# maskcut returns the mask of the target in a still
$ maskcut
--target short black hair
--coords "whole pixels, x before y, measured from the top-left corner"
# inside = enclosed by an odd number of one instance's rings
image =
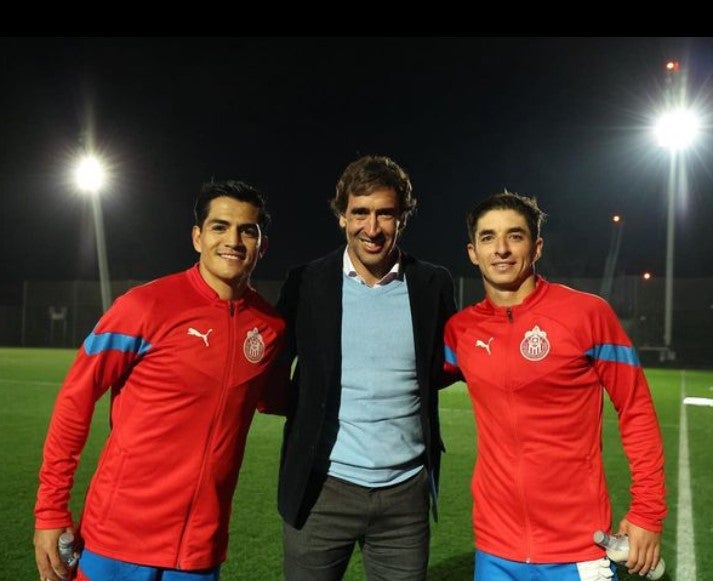
[[[266,232],[271,222],[271,219],[266,207],[267,201],[266,195],[252,186],[240,180],[232,180],[216,181],[212,180],[204,183],[194,205],[194,217],[195,225],[201,229],[208,215],[210,202],[215,198],[226,196],[255,206],[258,210],[258,223],[262,232]]]
[[[484,214],[495,209],[511,209],[522,215],[526,219],[533,241],[538,239],[540,236],[541,227],[545,220],[546,214],[539,208],[536,198],[522,195],[505,190],[502,192],[496,193],[491,195],[477,204],[467,215],[466,219],[468,231],[468,236],[471,243],[475,243],[475,228],[480,217]]]

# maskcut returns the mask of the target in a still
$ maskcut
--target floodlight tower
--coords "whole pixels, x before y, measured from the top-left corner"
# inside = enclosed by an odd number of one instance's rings
[[[75,170],[75,177],[78,188],[89,195],[91,200],[96,239],[102,307],[103,312],[107,311],[111,303],[111,292],[105,236],[100,200],[100,193],[105,181],[105,170],[100,160],[92,155],[86,155],[79,160]]]
[[[613,279],[622,239],[624,223],[621,215],[615,215],[611,217],[612,225],[612,231],[609,251],[606,259],[600,294],[604,298],[610,301],[613,283]]]
[[[675,213],[676,194],[686,183],[685,151],[694,141],[698,131],[699,123],[695,113],[686,105],[685,76],[681,76],[683,71],[678,61],[672,60],[666,63],[665,68],[666,72],[665,107],[655,127],[658,145],[669,150],[669,175],[667,191],[668,204],[667,213],[666,261],[663,341],[665,359],[675,360],[675,352],[671,349],[673,321],[673,287],[674,265]]]

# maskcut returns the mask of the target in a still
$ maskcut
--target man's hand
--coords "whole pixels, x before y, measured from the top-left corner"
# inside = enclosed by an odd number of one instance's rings
[[[626,563],[629,573],[637,573],[641,575],[645,575],[656,566],[660,558],[661,533],[649,531],[633,524],[625,518],[620,521],[618,532],[628,535],[629,545],[629,557]]]
[[[70,571],[60,559],[58,547],[58,540],[61,534],[67,530],[74,532],[71,528],[46,529],[45,530],[35,529],[34,540],[35,554],[36,562],[41,581],[64,581],[70,578]]]

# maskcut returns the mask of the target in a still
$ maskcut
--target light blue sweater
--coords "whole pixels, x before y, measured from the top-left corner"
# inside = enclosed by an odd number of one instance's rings
[[[419,412],[420,402],[417,378],[413,329],[406,280],[394,280],[383,286],[369,287],[345,275],[343,284],[342,353],[341,397],[327,414],[327,427],[320,454],[325,462],[329,458],[328,474],[362,486],[373,487],[389,486],[405,480],[421,469],[424,446]],[[335,445],[328,451],[332,441]]]

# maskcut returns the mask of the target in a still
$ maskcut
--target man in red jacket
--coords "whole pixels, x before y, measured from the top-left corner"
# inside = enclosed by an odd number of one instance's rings
[[[284,413],[282,395],[269,389],[283,337],[284,323],[271,306],[250,287],[250,274],[268,246],[265,231],[269,221],[263,194],[241,181],[206,183],[196,203],[192,242],[201,259],[192,268],[132,289],[117,299],[83,343],[58,395],[45,442],[35,514],[35,556],[41,580],[59,581],[71,573],[58,557],[58,538],[65,530],[79,534],[84,546],[78,563],[77,579],[96,581],[119,578],[134,581],[213,581],[219,578],[219,567],[226,557],[230,511],[248,431],[255,409]],[[111,389],[111,430],[89,488],[79,526],[75,531],[68,503],[79,456],[86,441],[96,401]]]
[[[615,569],[592,539],[595,530],[611,530],[612,517],[602,460],[602,418],[604,390],[618,412],[620,433],[632,473],[631,506],[617,528],[629,536],[630,552],[627,564],[631,573],[646,574],[659,561],[662,525],[666,513],[663,448],[659,425],[647,382],[635,351],[611,307],[599,297],[546,281],[534,272],[543,248],[540,228],[544,215],[534,199],[507,192],[491,195],[468,213],[469,258],[480,269],[487,298],[453,316],[445,326],[446,369],[460,371],[466,379],[478,426],[477,461],[472,480],[474,534],[476,543],[475,572],[476,579],[564,579],[591,580],[612,578]]]

